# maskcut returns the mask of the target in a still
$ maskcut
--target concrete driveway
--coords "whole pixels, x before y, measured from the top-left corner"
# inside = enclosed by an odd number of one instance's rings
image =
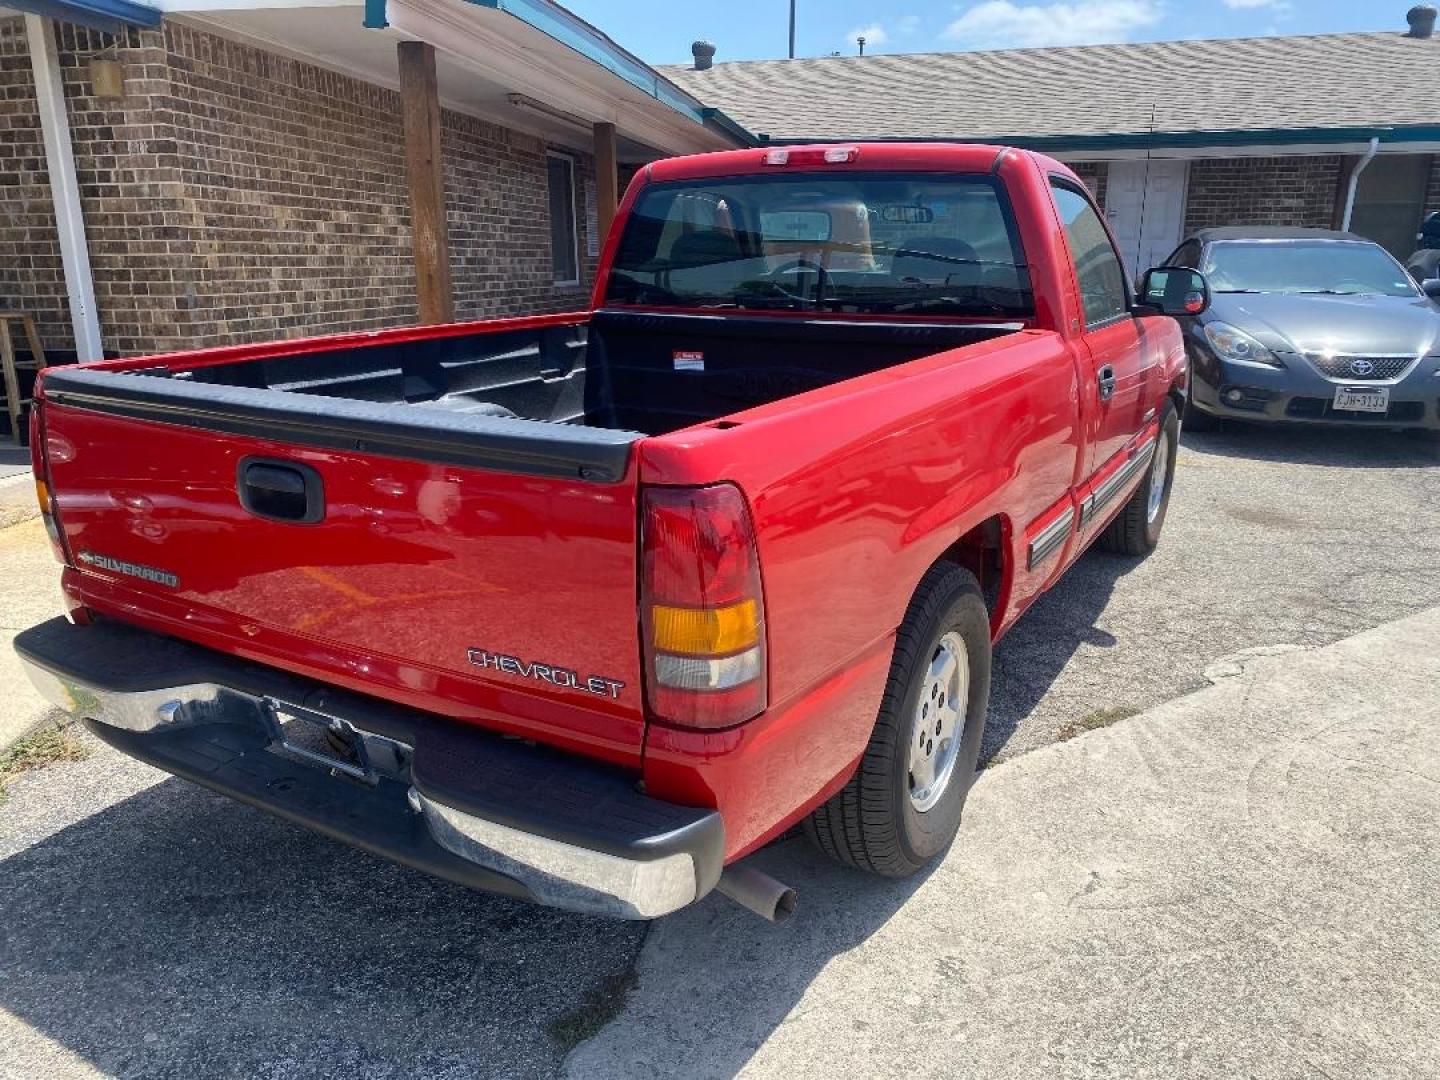
[[[1253,662],[1250,671],[1143,715],[987,771],[972,792],[961,840],[932,874],[902,885],[858,878],[784,844],[762,854],[763,865],[799,887],[802,907],[792,923],[774,928],[714,898],[654,926],[639,963],[639,987],[622,1017],[570,1059],[568,1077],[892,1076],[927,1077],[1432,1077],[1440,1075],[1440,659],[1440,608],[1323,649]]]
[[[1151,900],[1115,918],[1138,929],[1130,949],[1159,963],[1188,949],[1208,957],[1204,923],[1229,909],[1212,898],[1196,917],[1181,902],[1204,891],[1159,892],[1159,870],[1196,884],[1222,861],[1150,864],[1135,845],[1180,792],[1144,786],[1176,747],[1155,741],[1095,770],[1088,755],[1149,717],[1036,754],[1024,754],[1124,710],[1149,707],[1201,686],[1206,665],[1241,648],[1289,643],[1315,647],[1440,602],[1440,450],[1435,442],[1379,432],[1234,432],[1186,438],[1165,543],[1145,564],[1089,555],[1000,647],[987,752],[1007,761],[981,782],[962,845],[930,879],[895,887],[851,877],[790,842],[763,855],[771,870],[802,887],[802,916],[779,933],[714,900],[652,931],[633,1008],[621,1021],[637,1053],[625,1066],[673,1075],[647,1053],[646,1024],[660,1022],[653,987],[668,986],[676,1009],[708,1001],[732,1034],[697,1029],[688,1058],[711,1071],[778,1068],[799,1059],[785,1032],[833,1030],[838,1045],[911,1052],[905,1072],[955,1071],[952,1042],[925,1055],[916,1039],[943,1039],[935,1017],[975,1011],[957,989],[990,972],[1014,983],[1025,964],[1057,966],[1036,944],[1052,943],[1076,972],[1093,953],[1117,986],[1138,976],[1112,955],[1118,930],[1097,920],[1078,938],[1060,919],[1095,871],[1103,898],[1130,880]],[[19,777],[0,814],[0,1075],[350,1075],[544,1076],[556,1072],[571,1041],[608,1017],[645,936],[642,928],[551,913],[460,891],[326,842],[93,746],[90,758]],[[1017,1066],[1033,1067],[1038,1046],[1062,1048],[1048,1075],[1127,1070],[1126,1045],[1151,1061],[1159,1013],[1126,1027],[1105,995],[1093,1009],[1074,997],[1012,1002],[1008,1040],[986,1027],[991,1064],[1007,1042]],[[53,564],[37,521],[0,531],[0,621],[11,631],[54,608]],[[1152,798],[1121,814],[1087,797],[1090,776],[1125,769]],[[1031,868],[985,822],[998,817],[1056,844],[1070,830],[1079,849],[1051,849]],[[912,1012],[898,1015],[878,983],[848,963],[852,952],[869,967],[914,981]],[[1265,836],[1280,853],[1304,830],[1261,823],[1243,849],[1247,863],[1263,864]],[[39,708],[0,659],[0,703],[30,722]],[[1231,746],[1247,746],[1252,716],[1235,705],[1208,720]],[[1336,922],[1324,912],[1289,911],[1292,934],[1333,942]],[[1375,831],[1376,858],[1395,845],[1434,864],[1433,848],[1389,828]],[[1285,958],[1278,948],[1233,970],[1237,993]],[[1080,772],[1027,789],[1032,763],[1053,758]],[[1223,876],[1234,902],[1266,911],[1274,895]],[[602,1068],[616,1046],[609,1032],[574,1060],[576,1070]],[[1176,996],[1177,1038],[1193,1044],[1195,996]],[[898,946],[918,935],[940,935],[921,964]],[[1406,937],[1373,941],[1381,957],[1414,943]],[[1221,788],[1248,791],[1239,758]],[[875,995],[877,1013],[867,1035],[859,1003]],[[1260,1015],[1283,1015],[1274,994],[1256,999]],[[1399,1040],[1417,1014],[1400,1008],[1392,1026]],[[956,936],[982,915],[992,935]],[[693,959],[673,955],[688,926]],[[1389,985],[1364,968],[1366,994]],[[1018,919],[1024,932],[1007,940],[1000,926]]]

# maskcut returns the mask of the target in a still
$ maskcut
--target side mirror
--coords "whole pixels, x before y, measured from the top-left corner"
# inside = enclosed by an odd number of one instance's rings
[[[1424,280],[1421,284],[1422,291],[1433,300],[1440,301],[1440,279],[1432,279]]]
[[[1210,289],[1204,275],[1192,268],[1166,266],[1149,270],[1142,277],[1139,290],[1138,306],[1172,317],[1195,317],[1208,309],[1210,302]]]

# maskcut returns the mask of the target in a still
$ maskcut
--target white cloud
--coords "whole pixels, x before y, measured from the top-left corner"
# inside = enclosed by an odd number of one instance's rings
[[[850,30],[844,39],[849,52],[853,52],[857,46],[857,39],[863,36],[866,40],[866,52],[875,51],[877,47],[888,43],[894,45],[896,37],[912,36],[920,29],[922,21],[918,15],[910,14],[888,19],[883,23],[878,21]]]
[[[867,47],[879,46],[889,40],[889,36],[884,27],[878,23],[871,24],[851,30],[846,36],[846,42],[850,45],[855,45],[859,37],[865,37]]]
[[[1033,47],[1106,43],[1127,40],[1133,32],[1157,23],[1161,16],[1160,0],[1075,0],[1068,2],[1035,4],[1015,3],[1010,0],[987,0],[969,9],[945,28],[943,36],[972,48]]]
[[[1242,10],[1266,8],[1278,8],[1288,6],[1285,0],[1223,0],[1226,7],[1235,10]]]

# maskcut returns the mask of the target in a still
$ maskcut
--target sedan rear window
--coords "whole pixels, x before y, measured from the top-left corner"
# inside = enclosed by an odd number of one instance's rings
[[[991,176],[799,173],[657,184],[644,189],[631,212],[609,275],[606,304],[689,308],[734,308],[1019,318],[1032,314],[1031,285],[1004,190]]]
[[[1220,241],[1211,245],[1203,269],[1214,292],[1412,296],[1419,295],[1404,268],[1380,246],[1367,242],[1339,240],[1290,240],[1246,241]]]

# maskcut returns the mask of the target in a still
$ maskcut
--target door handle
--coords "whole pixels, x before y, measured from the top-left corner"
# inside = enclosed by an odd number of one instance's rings
[[[1107,364],[1100,368],[1098,375],[1099,396],[1101,401],[1109,401],[1114,393],[1116,385],[1116,375],[1113,367]]]
[[[250,457],[241,460],[238,468],[237,489],[242,507],[253,515],[271,520],[297,524],[311,524],[321,522],[325,515],[323,482],[318,472],[310,466],[284,460]]]

